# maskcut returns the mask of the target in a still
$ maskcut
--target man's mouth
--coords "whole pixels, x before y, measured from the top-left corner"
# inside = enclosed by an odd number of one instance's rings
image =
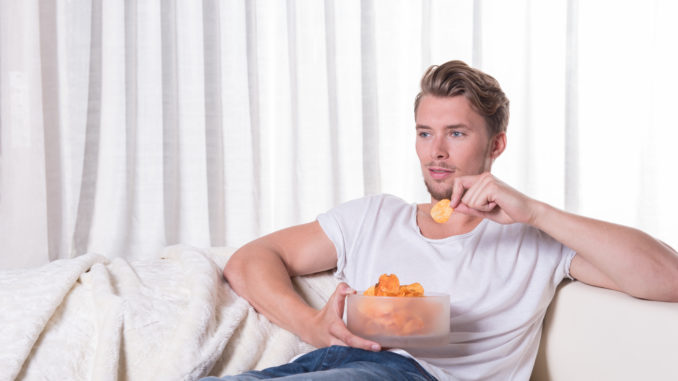
[[[453,171],[449,169],[440,167],[429,167],[428,169],[432,179],[437,180],[441,180],[446,178],[451,175]]]

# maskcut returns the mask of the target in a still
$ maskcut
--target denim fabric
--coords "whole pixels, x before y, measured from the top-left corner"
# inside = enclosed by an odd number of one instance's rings
[[[212,377],[203,378],[201,381],[233,380],[246,381],[264,379],[297,380],[322,380],[326,381],[365,380],[381,381],[386,380],[398,380],[435,381],[436,379],[423,369],[415,360],[387,351],[373,352],[355,348],[342,346],[332,346],[310,352],[287,364],[258,371],[250,371],[239,375],[220,378]]]

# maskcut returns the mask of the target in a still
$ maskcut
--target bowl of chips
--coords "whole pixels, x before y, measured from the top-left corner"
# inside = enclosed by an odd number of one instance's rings
[[[397,276],[382,274],[377,284],[362,292],[347,296],[347,327],[353,333],[361,337],[377,342],[384,347],[399,347],[403,348],[412,347],[437,346],[449,344],[450,320],[450,297],[446,294],[429,292],[425,294],[422,286],[418,283],[407,285],[400,285]]]

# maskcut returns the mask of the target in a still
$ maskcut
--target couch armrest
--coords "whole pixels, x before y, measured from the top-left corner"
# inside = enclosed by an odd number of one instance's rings
[[[638,299],[619,292],[590,286],[580,282],[567,281],[560,285],[545,318],[539,352],[531,379],[536,381],[585,380],[678,380],[678,364],[678,303],[657,302]]]

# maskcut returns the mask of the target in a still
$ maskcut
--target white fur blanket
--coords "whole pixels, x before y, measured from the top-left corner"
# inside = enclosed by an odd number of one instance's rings
[[[207,375],[222,376],[284,363],[297,355],[313,349],[292,334],[272,324],[232,291],[222,276],[222,268],[232,251],[228,249],[199,250],[175,245],[164,250],[159,259],[131,262],[120,259],[110,260],[100,255],[88,254],[72,259],[55,261],[38,268],[23,270],[0,271],[0,380],[191,380]],[[329,273],[295,279],[295,285],[310,304],[316,307],[322,306],[337,283]]]

